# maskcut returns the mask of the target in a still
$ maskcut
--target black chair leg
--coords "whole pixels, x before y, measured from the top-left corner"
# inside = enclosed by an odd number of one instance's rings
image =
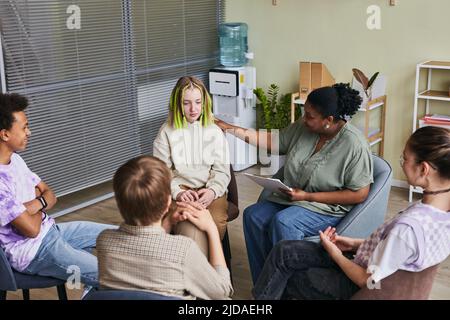
[[[23,300],[30,300],[30,294],[29,289],[22,289],[23,296]]]
[[[0,290],[0,300],[6,300],[7,293],[8,292],[4,290]]]
[[[67,300],[67,298],[66,289],[64,284],[60,285],[59,286],[58,284],[57,289],[59,300]]]
[[[231,261],[231,251],[229,239],[228,230],[227,228],[223,239],[222,242],[222,244],[224,255],[228,269],[229,269],[231,282],[232,282],[232,278]]]

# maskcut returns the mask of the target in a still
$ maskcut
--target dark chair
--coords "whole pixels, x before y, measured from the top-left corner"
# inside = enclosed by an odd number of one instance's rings
[[[433,282],[438,270],[439,264],[428,268],[420,272],[411,272],[400,270],[380,281],[380,285],[379,289],[362,288],[357,293],[352,296],[352,300],[428,300],[432,288]]]
[[[97,289],[93,289],[89,291],[83,299],[84,300],[181,300],[181,298],[168,296],[163,295],[151,292],[131,290],[123,290],[109,289],[101,290]]]
[[[23,293],[23,300],[29,300],[30,298],[29,289],[46,288],[57,286],[59,300],[67,300],[67,297],[65,287],[65,281],[59,279],[34,275],[29,275],[18,272],[12,269],[2,248],[0,248],[0,300],[6,300],[7,291],[14,291],[21,289]]]
[[[379,226],[384,222],[390,191],[392,176],[392,169],[388,162],[376,155],[372,155],[374,170],[373,168],[374,182],[370,187],[369,195],[365,201],[354,206],[339,223],[336,228],[338,233],[345,236],[357,238],[366,238]],[[267,190],[263,190],[259,197],[258,202],[263,200],[269,196],[271,192]],[[273,177],[283,179],[283,166]],[[319,242],[319,237],[317,236],[304,238],[310,241]]]
[[[234,171],[230,164],[230,172],[231,178],[228,187],[228,193],[227,197],[228,203],[228,222],[230,222],[237,218],[239,214],[238,199],[238,193],[236,180],[235,176]],[[231,274],[231,251],[229,237],[228,232],[228,228],[225,233],[224,237],[222,241],[222,245],[228,269],[230,270],[230,276]]]

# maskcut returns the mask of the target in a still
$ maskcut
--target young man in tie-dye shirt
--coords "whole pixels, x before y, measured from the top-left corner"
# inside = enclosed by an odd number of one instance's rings
[[[87,251],[94,247],[99,233],[105,229],[115,227],[91,222],[73,222],[58,224],[45,212],[55,206],[56,198],[54,193],[45,182],[29,169],[23,159],[16,152],[25,150],[31,133],[25,112],[28,102],[26,98],[17,94],[0,94],[0,246],[5,253],[12,268],[22,273],[54,277],[65,280],[77,271],[82,282],[90,286],[98,286],[98,270],[96,257]]]

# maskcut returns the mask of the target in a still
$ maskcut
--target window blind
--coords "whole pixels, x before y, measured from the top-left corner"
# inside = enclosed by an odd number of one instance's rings
[[[215,0],[77,0],[70,1],[58,0],[24,0],[14,1],[0,0],[0,19],[7,91],[20,93],[29,97],[30,105],[27,112],[31,127],[32,135],[27,150],[21,153],[31,169],[41,176],[56,192],[58,196],[70,193],[110,180],[116,169],[128,159],[141,154],[151,154],[152,143],[161,125],[167,117],[170,91],[178,78],[183,75],[194,75],[206,81],[208,69],[218,64],[217,25],[223,18],[223,2]],[[80,29],[68,29],[67,22],[72,15],[66,11],[70,5],[76,5],[80,10]]]
[[[133,19],[134,51],[138,92],[138,109],[142,152],[146,154],[152,154],[152,142],[156,136],[160,127],[167,118],[169,97],[172,89],[179,77],[186,75],[198,76],[207,86],[208,70],[219,64],[219,54],[217,29],[219,23],[224,19],[224,2],[213,0],[155,0],[151,1],[133,1],[131,10]]]
[[[131,67],[127,55],[127,33],[125,28],[122,2],[107,0],[82,0],[78,1],[1,1],[1,16],[7,91],[20,93],[28,97],[31,106],[27,110],[32,133],[28,148],[22,155],[30,167],[55,189],[58,195],[64,195],[109,180],[119,165],[127,159],[140,153],[135,96],[128,73]],[[81,29],[68,29],[67,24],[67,7],[76,4],[80,9]]]

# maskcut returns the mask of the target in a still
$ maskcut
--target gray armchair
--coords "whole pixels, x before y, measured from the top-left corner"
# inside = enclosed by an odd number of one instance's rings
[[[435,278],[439,268],[439,264],[428,268],[419,272],[411,272],[402,270],[398,270],[386,278],[380,281],[380,287],[377,289],[370,289],[366,287],[361,289],[352,296],[350,300],[425,300],[429,299],[433,284]]]
[[[390,190],[392,177],[392,169],[388,162],[376,155],[372,155],[374,167],[374,183],[371,185],[368,197],[365,201],[353,207],[351,211],[343,218],[336,228],[338,233],[341,235],[357,238],[366,238],[379,226],[384,222]],[[259,197],[258,202],[267,198],[272,193],[264,188]],[[272,177],[280,179],[283,179],[284,166]],[[317,236],[304,238],[306,240],[318,242],[320,238]]]
[[[6,300],[7,296],[7,291],[15,291],[21,289],[22,291],[24,300],[30,300],[30,289],[45,288],[56,286],[57,288],[58,296],[60,300],[67,300],[67,296],[65,288],[65,280],[36,275],[30,275],[19,272],[11,268],[9,262],[3,249],[0,247],[0,300]]]

